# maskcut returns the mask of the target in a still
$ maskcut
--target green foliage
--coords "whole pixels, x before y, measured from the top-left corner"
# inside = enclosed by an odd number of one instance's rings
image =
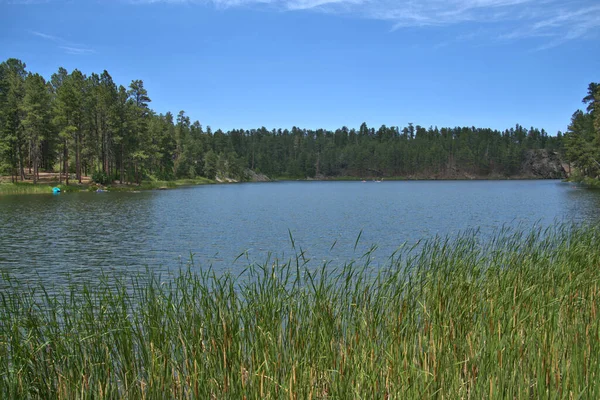
[[[565,137],[564,143],[567,158],[578,169],[580,176],[595,179],[600,178],[600,85],[597,83],[590,83],[588,89],[588,95],[584,97],[583,102],[588,105],[585,113],[580,110],[576,111],[573,115]]]
[[[108,185],[106,184],[110,183],[110,179],[106,173],[107,172],[101,171],[95,171],[92,175],[92,181],[99,184],[104,185]]]
[[[0,64],[0,166],[4,171],[8,170],[15,180],[17,176],[23,177],[24,173],[24,163],[25,143],[23,135],[23,127],[22,123],[24,118],[23,105],[23,101],[25,94],[25,89],[26,65],[19,60],[11,58]]]
[[[276,260],[249,266],[240,277],[194,267],[167,277],[148,272],[137,275],[110,275],[93,282],[70,281],[61,291],[28,279],[20,282],[4,274],[0,280],[0,398],[153,398],[194,399],[229,398],[340,398],[449,398],[454,399],[599,398],[600,308],[600,229],[564,227],[524,232],[503,231],[491,238],[471,233],[426,241],[418,248],[402,248],[392,256],[386,268],[374,272],[367,253],[361,263],[325,264],[320,268],[304,267],[301,253],[287,262]]]
[[[528,150],[536,149],[562,150],[561,137],[551,137],[543,130],[519,126],[503,131],[471,127],[439,128],[409,124],[403,128],[383,125],[377,129],[361,124],[358,130],[345,127],[335,130],[283,129],[233,129],[227,132],[205,128],[197,121],[192,122],[185,112],[157,114],[149,107],[151,100],[142,80],[133,80],[128,87],[117,85],[107,71],[87,76],[77,69],[70,72],[60,67],[47,85],[41,76],[26,72],[24,63],[10,58],[0,66],[0,171],[21,179],[25,178],[24,166],[32,165],[34,169],[50,170],[57,164],[62,172],[74,174],[78,181],[96,171],[102,171],[110,182],[117,180],[121,183],[140,183],[151,175],[163,180],[203,177],[214,179],[242,181],[247,179],[245,171],[250,170],[270,176],[289,178],[395,177],[432,178],[498,177],[518,175]],[[570,153],[585,169],[592,170],[595,156],[586,146],[595,146],[586,132],[572,141],[578,148]],[[592,117],[589,121],[576,121],[584,128],[573,128],[588,132],[598,121]],[[595,97],[587,96],[590,113],[597,113]]]
[[[44,141],[48,147],[53,141],[51,137],[52,133],[51,118],[51,97],[49,88],[44,79],[39,74],[29,74],[25,80],[25,95],[23,101],[23,109],[25,117],[22,122],[25,139],[29,141],[30,156],[33,167],[33,182],[37,183],[37,177],[40,165],[46,165],[51,160],[42,158],[42,144]]]
[[[203,167],[204,175],[209,179],[215,179],[217,172],[217,166],[218,156],[210,149],[204,156],[204,169]]]

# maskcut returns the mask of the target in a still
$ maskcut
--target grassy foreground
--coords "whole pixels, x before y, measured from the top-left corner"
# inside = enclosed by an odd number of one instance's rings
[[[600,286],[600,228],[559,227],[525,234],[505,230],[486,240],[476,234],[430,240],[417,249],[401,249],[390,258],[389,266],[374,277],[367,254],[360,264],[351,263],[334,270],[331,265],[315,271],[302,266],[302,256],[287,263],[271,262],[250,267],[239,277],[203,272],[182,271],[168,281],[150,273],[133,278],[108,277],[98,285],[78,284],[58,295],[50,294],[42,285],[18,283],[4,275],[0,297],[0,398],[187,398],[208,399],[429,398],[600,398]]]

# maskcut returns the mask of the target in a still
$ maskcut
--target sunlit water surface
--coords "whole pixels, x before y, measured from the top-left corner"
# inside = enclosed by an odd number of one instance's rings
[[[166,273],[186,266],[193,254],[194,268],[212,267],[218,273],[225,271],[240,272],[251,262],[261,263],[270,258],[287,259],[302,251],[311,263],[321,264],[327,260],[336,265],[358,258],[373,246],[378,245],[372,255],[374,265],[381,264],[403,243],[412,244],[419,240],[439,235],[453,235],[466,229],[479,228],[484,236],[504,226],[520,226],[526,228],[563,222],[597,222],[600,205],[600,193],[558,181],[429,181],[383,182],[285,182],[200,186],[174,190],[133,193],[88,193],[8,196],[0,197],[0,271],[25,279],[34,278],[60,282],[68,277],[88,279],[99,276],[102,272],[151,270]],[[291,233],[296,249],[292,249]]]

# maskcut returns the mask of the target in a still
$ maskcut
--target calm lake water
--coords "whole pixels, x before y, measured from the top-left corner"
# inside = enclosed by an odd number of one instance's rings
[[[531,227],[536,224],[546,226],[558,222],[597,222],[600,205],[600,192],[557,181],[412,181],[408,182],[294,182],[199,186],[175,190],[134,193],[85,193],[50,195],[0,196],[0,270],[21,278],[38,277],[58,282],[68,276],[88,278],[99,275],[101,271],[151,269],[166,272],[185,266],[193,253],[195,269],[212,265],[216,271],[242,271],[249,262],[264,262],[268,256],[286,259],[294,255],[289,234],[293,236],[297,249],[301,248],[314,264],[329,260],[339,264],[358,258],[375,243],[378,247],[374,254],[375,262],[383,263],[402,242],[414,243],[419,239],[454,233],[477,226],[485,235],[504,225]],[[356,238],[362,233],[355,251]]]

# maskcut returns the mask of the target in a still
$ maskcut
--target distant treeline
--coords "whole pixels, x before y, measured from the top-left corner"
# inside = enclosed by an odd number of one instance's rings
[[[247,179],[248,170],[274,177],[300,178],[353,176],[360,177],[402,176],[407,177],[451,177],[461,174],[509,176],[518,175],[526,151],[530,149],[561,150],[563,135],[550,136],[543,130],[519,126],[503,131],[470,127],[440,128],[409,124],[402,128],[395,126],[368,127],[364,122],[358,130],[345,127],[336,130],[278,129],[234,129],[227,132],[205,128],[197,121],[191,122],[185,112],[157,114],[149,106],[151,100],[141,80],[133,80],[127,88],[115,83],[107,71],[87,76],[77,70],[69,72],[62,67],[47,81],[37,73],[27,72],[25,63],[16,59],[8,59],[0,65],[0,174],[11,175],[16,182],[31,174],[35,180],[40,170],[64,172],[67,180],[70,173],[80,180],[83,175],[92,175],[97,182],[113,181],[138,182],[145,178],[167,179],[203,177],[227,177],[240,180]]]

